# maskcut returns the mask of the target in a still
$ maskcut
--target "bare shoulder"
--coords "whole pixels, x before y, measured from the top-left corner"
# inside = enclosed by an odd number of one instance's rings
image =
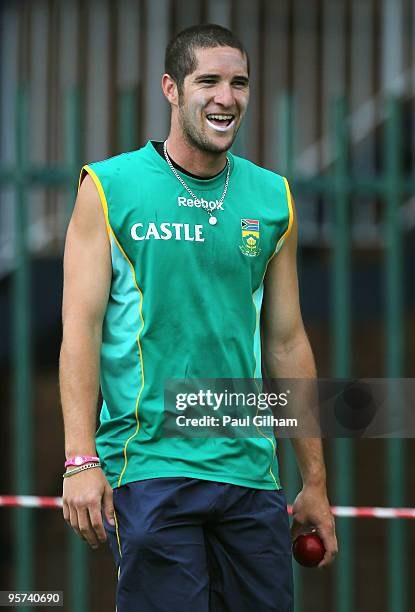
[[[298,236],[297,219],[294,201],[292,198],[292,212],[293,216],[291,228],[287,236],[285,237],[280,249],[272,258],[268,266],[265,278],[265,283],[268,283],[275,279],[276,275],[285,272],[296,273],[296,260]]]
[[[267,344],[288,342],[302,330],[302,323],[299,299],[296,253],[297,249],[297,225],[293,205],[293,220],[290,233],[285,238],[279,252],[274,255],[268,266],[266,276],[264,280],[264,295],[261,322],[265,332],[264,337]]]
[[[87,318],[90,321],[102,321],[103,315],[108,298],[111,276],[111,253],[104,212],[101,205],[99,194],[91,177],[87,175],[80,186],[73,212],[68,228],[66,239],[64,257],[64,276],[63,317],[64,321]]]
[[[87,232],[91,238],[91,231],[93,234],[106,232],[106,227],[105,218],[101,203],[99,194],[94,182],[90,175],[86,174],[81,183],[77,196],[70,224],[71,227],[80,233]]]
[[[91,176],[87,173],[86,173],[80,185],[77,199],[87,200],[92,201],[99,204],[100,202],[100,197],[96,186]]]

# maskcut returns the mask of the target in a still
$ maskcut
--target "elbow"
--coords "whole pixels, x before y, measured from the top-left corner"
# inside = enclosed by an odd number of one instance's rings
[[[265,371],[272,376],[287,376],[287,372],[305,371],[309,375],[310,371],[314,369],[314,360],[311,347],[304,329],[302,332],[284,340],[278,339],[268,339],[263,341],[262,354],[262,358]]]
[[[263,350],[265,355],[269,355],[270,358],[275,359],[285,359],[294,353],[306,351],[311,347],[303,326],[294,333],[288,334],[282,337],[283,336],[264,335],[263,340]]]
[[[292,358],[294,353],[298,352],[298,345],[285,343],[283,344],[274,344],[273,346],[269,346],[263,349],[262,355],[264,364],[267,369],[274,370],[280,365],[285,363]]]

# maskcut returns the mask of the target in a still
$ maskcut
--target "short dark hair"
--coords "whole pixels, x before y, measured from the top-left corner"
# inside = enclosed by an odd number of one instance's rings
[[[229,30],[217,24],[203,24],[192,26],[181,31],[171,40],[166,49],[165,56],[165,72],[169,74],[176,83],[178,88],[179,96],[183,91],[183,86],[185,77],[195,71],[197,67],[197,59],[195,54],[195,50],[201,48],[210,48],[227,46],[233,48],[238,49],[246,56],[247,62],[248,76],[250,67],[248,53],[238,38]]]

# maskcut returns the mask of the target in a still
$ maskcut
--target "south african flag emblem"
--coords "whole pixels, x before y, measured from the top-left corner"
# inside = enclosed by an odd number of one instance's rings
[[[239,248],[244,255],[251,256],[257,256],[261,251],[259,244],[260,237],[259,220],[247,219],[241,219],[241,225],[242,243]]]

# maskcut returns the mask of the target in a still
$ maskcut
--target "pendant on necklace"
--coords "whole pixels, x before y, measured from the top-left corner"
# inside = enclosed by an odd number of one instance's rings
[[[209,224],[214,225],[216,225],[217,221],[217,218],[214,216],[210,216],[209,219]]]

